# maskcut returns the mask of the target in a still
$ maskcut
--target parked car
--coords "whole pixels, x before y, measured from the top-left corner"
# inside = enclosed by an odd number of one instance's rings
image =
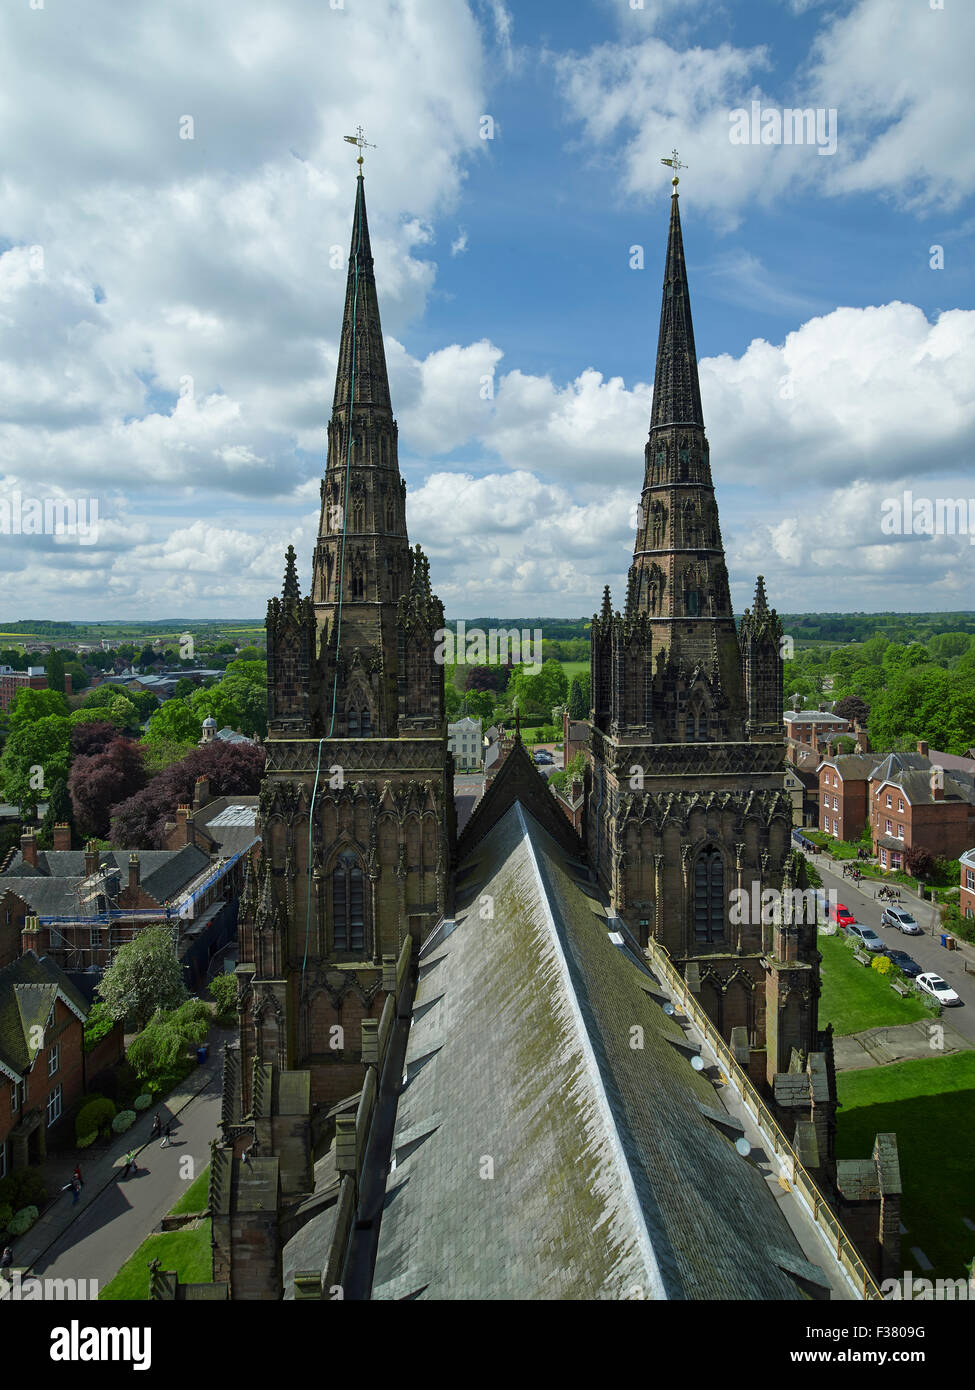
[[[881,917],[881,924],[885,927],[895,927],[905,934],[912,935],[922,934],[922,930],[914,917],[904,909],[894,906],[884,908]]]
[[[536,765],[552,765],[554,760],[551,754],[544,750],[535,751],[534,758]]]
[[[961,1005],[962,1001],[960,997],[947,983],[941,976],[933,972],[918,975],[915,981],[916,987],[932,996],[945,1006]]]
[[[855,916],[846,906],[840,903],[837,903],[830,908],[830,917],[841,929],[845,929],[850,925],[855,923]]]
[[[866,950],[877,953],[884,953],[884,944],[881,938],[870,927],[854,922],[845,927],[845,932]]]
[[[895,948],[885,947],[883,952],[902,973],[909,978],[916,979],[921,973],[921,968],[907,952]]]

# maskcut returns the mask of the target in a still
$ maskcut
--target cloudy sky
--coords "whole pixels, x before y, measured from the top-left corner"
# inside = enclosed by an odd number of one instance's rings
[[[736,608],[745,606],[760,568],[781,611],[975,608],[975,550],[966,536],[889,536],[880,531],[885,497],[975,497],[974,98],[975,5],[957,0],[654,0],[206,0],[8,0],[0,12],[0,528],[33,498],[97,502],[98,537],[0,534],[0,619],[261,616],[293,541],[308,585],[355,186],[354,151],[341,139],[361,122],[368,138],[367,196],[411,535],[428,550],[435,585],[451,617],[591,614],[607,581],[621,599],[647,432],[670,187],[660,156],[680,148],[682,212],[711,457]],[[806,106],[835,112],[836,147],[732,143],[732,111]]]

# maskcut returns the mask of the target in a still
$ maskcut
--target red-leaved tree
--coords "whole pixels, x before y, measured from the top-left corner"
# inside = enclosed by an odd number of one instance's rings
[[[111,811],[120,802],[130,797],[145,786],[146,778],[142,749],[130,740],[116,737],[103,752],[75,757],[69,774],[68,785],[76,824],[83,834],[104,838],[108,833]]]
[[[110,839],[112,844],[121,848],[163,848],[166,822],[174,819],[178,804],[192,802],[196,781],[201,776],[208,777],[211,794],[217,796],[256,794],[260,788],[265,762],[264,747],[252,744],[233,744],[217,741],[202,748],[194,749],[183,759],[160,772],[144,789],[115,807],[111,817]]]

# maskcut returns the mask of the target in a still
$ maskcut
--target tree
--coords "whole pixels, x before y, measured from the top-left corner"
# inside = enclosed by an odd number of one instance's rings
[[[191,801],[197,778],[207,776],[213,796],[256,794],[259,790],[265,766],[264,749],[253,744],[232,744],[216,741],[204,747],[195,747],[182,759],[161,771],[143,790],[115,807],[112,817],[109,838],[114,845],[141,848],[161,848],[167,820],[172,820],[178,804]]]
[[[924,847],[919,845],[907,848],[904,853],[903,860],[907,872],[917,879],[926,880],[931,879],[937,868],[935,857]]]
[[[47,659],[46,666],[47,689],[64,694],[65,689],[65,664],[63,655],[60,651],[52,650]]]
[[[48,789],[59,779],[67,779],[71,758],[69,742],[71,725],[69,719],[51,715],[12,730],[0,758],[0,778],[5,798],[26,814],[32,814],[39,801],[46,798]],[[35,694],[55,694],[42,691]]]
[[[134,939],[121,947],[95,990],[116,1022],[132,1018],[140,1032],[157,1009],[172,1009],[177,1007],[189,996],[183,980],[183,970],[177,958],[172,933],[168,927],[144,927]]]
[[[491,694],[487,691],[469,690],[465,696],[463,702],[464,712],[472,718],[488,721],[492,716],[494,711],[494,701]]]
[[[70,735],[70,747],[74,755],[89,756],[103,752],[118,736],[118,731],[114,724],[106,720],[96,718],[80,720],[77,716],[73,717]],[[81,711],[80,714],[87,714],[87,711]]]
[[[145,786],[146,776],[141,747],[129,740],[117,737],[102,753],[75,757],[68,783],[76,820],[83,833],[104,839],[108,833],[111,814],[114,807],[133,796]]]
[[[585,719],[588,714],[588,708],[583,697],[581,685],[577,677],[573,677],[569,685],[568,696],[568,712],[570,719],[577,720]]]
[[[452,682],[445,682],[445,711],[448,720],[452,722],[458,718],[462,704],[462,698],[459,692]]]
[[[38,838],[39,848],[53,849],[55,826],[66,823],[70,828],[73,841],[74,837],[74,817],[72,804],[65,779],[59,778],[53,783],[48,799],[47,810],[43,820]]]
[[[19,691],[9,710],[8,720],[11,733],[47,717],[63,717],[69,713],[67,701],[62,693],[48,689],[37,690],[28,688]]]
[[[189,678],[184,676],[177,680],[173,690],[173,697],[182,700],[194,693],[197,687],[195,683]]]
[[[197,742],[201,737],[203,715],[199,715],[192,710],[186,701],[174,698],[164,703],[150,719],[144,737],[147,742]]]
[[[833,713],[847,720],[852,724],[858,724],[866,728],[870,713],[870,706],[858,696],[850,695],[836,702],[833,709]]]

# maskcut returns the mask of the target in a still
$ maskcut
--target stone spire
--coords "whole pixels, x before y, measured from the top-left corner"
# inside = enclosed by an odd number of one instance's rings
[[[359,172],[349,260],[346,296],[337,369],[333,409],[339,411],[365,404],[390,408],[390,397],[377,293],[367,219],[363,175]]]
[[[290,599],[297,600],[301,599],[296,566],[296,553],[293,546],[289,544],[286,554],[286,563],[283,588],[282,589],[282,599],[286,601]]]
[[[670,424],[704,426],[688,286],[679,212],[679,197],[675,190],[672,197],[651,417],[651,428]]]

